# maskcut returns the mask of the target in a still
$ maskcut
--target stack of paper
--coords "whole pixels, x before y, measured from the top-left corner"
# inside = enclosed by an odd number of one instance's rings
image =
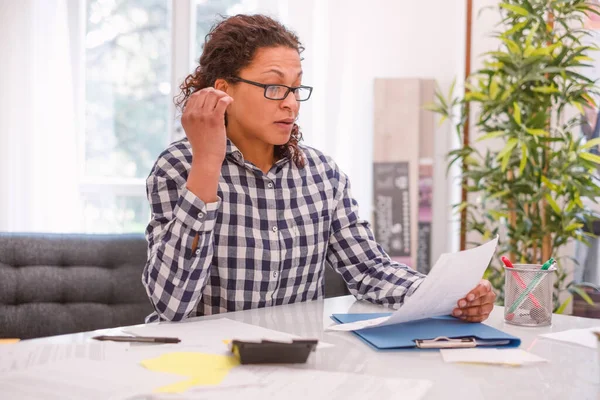
[[[227,319],[226,318],[204,321],[148,324],[144,326],[128,328],[122,330],[126,333],[137,336],[178,337],[181,341],[181,345],[188,346],[193,346],[202,351],[213,351],[227,349],[223,341],[229,341],[234,339],[248,341],[257,340],[255,341],[266,340],[290,342],[294,339],[300,338],[294,335],[261,327]],[[319,342],[318,349],[332,346],[331,344]]]
[[[331,331],[350,331],[378,326],[382,326],[451,314],[452,310],[457,307],[457,302],[478,285],[495,252],[498,241],[498,236],[495,239],[479,247],[456,253],[449,254],[442,254],[431,271],[412,296],[406,298],[401,308],[389,317],[385,317],[345,324],[336,325],[326,328]]]
[[[582,329],[575,329],[554,333],[544,334],[540,335],[540,337],[574,344],[591,348],[598,348],[598,339],[594,333],[595,332],[600,332],[600,327],[592,327],[594,328]]]
[[[505,365],[514,366],[518,366],[536,363],[548,362],[548,360],[519,349],[495,349],[471,348],[469,349],[444,349],[440,350],[444,361],[448,363],[466,363],[489,364]]]

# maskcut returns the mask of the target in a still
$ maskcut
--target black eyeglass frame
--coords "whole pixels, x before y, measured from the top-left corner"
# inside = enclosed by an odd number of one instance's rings
[[[310,99],[312,93],[313,87],[309,86],[305,86],[291,87],[286,85],[278,84],[264,84],[257,82],[248,80],[238,77],[233,76],[228,79],[228,80],[246,83],[255,86],[260,87],[264,89],[264,97],[270,100],[282,100],[286,99],[290,92],[294,92],[294,95],[298,89],[303,89],[308,90],[308,95],[306,99],[299,100],[301,99],[296,98],[296,101],[301,102],[306,101]],[[287,89],[284,96],[280,98],[273,98],[267,96],[267,91],[269,87],[284,87]]]

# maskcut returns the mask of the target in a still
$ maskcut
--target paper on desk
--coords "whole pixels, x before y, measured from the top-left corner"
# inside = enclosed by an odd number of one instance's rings
[[[152,394],[151,397],[143,397],[131,398],[127,400],[142,399],[167,399],[206,400],[218,398],[225,398],[230,399],[243,397],[244,400],[295,400],[318,399],[338,400],[357,399],[383,399],[400,398],[404,400],[418,400],[423,398],[432,385],[431,381],[414,379],[386,378],[359,374],[323,371],[300,368],[265,366],[241,366],[231,370],[229,377],[233,382],[240,377],[244,380],[249,373],[253,375],[258,385],[245,387],[243,393],[237,388],[228,386],[210,387],[189,390],[183,396],[173,395]]]
[[[173,323],[167,323],[149,324],[139,327],[134,327],[123,329],[123,332],[138,336],[157,336],[176,337],[181,340],[181,345],[192,346],[207,352],[216,352],[221,353],[228,348],[223,341],[233,339],[251,341],[270,340],[277,341],[290,342],[294,339],[298,339],[298,336],[232,320],[225,318],[211,320]],[[332,346],[331,344],[319,342],[318,349]]]
[[[518,366],[535,363],[548,362],[548,360],[519,349],[498,349],[470,348],[468,349],[444,349],[440,350],[443,358],[446,363],[467,363],[490,364],[498,364],[503,365]]]
[[[151,392],[156,386],[165,386],[180,381],[181,377],[176,375],[152,372],[136,364],[110,361],[97,361],[86,359],[71,359],[33,367],[21,371],[4,374],[0,376],[1,398],[26,400],[33,399],[58,400],[81,399],[94,400],[129,397],[141,392]]]
[[[154,392],[171,393],[182,393],[195,386],[211,386],[218,385],[222,382],[232,369],[240,365],[239,361],[236,357],[214,354],[207,354],[196,352],[175,352],[164,354],[156,358],[143,361],[139,364],[152,371],[181,375],[182,379],[178,383],[156,388]]]
[[[124,343],[102,342],[93,342],[78,344],[41,344],[34,342],[22,341],[22,342],[7,346],[0,346],[0,373],[22,370],[31,367],[48,364],[57,361],[77,359],[87,359],[99,361],[120,357],[128,350],[130,344]]]
[[[600,332],[600,326],[584,329],[574,329],[560,332],[544,334],[540,335],[540,337],[558,341],[566,342],[591,348],[597,348],[598,344],[598,338],[594,334],[594,332]]]
[[[495,252],[498,241],[498,237],[479,247],[456,253],[448,253],[442,254],[428,275],[417,289],[410,297],[406,297],[403,305],[389,317],[385,317],[345,324],[333,325],[326,329],[330,331],[350,331],[378,326],[388,325],[445,315],[449,315],[456,306],[458,301],[465,296],[479,283]]]

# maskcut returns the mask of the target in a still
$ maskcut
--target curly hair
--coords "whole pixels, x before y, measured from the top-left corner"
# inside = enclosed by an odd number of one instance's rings
[[[181,93],[175,99],[176,106],[182,111],[185,106],[186,102],[193,93],[207,87],[213,87],[217,79],[227,79],[238,75],[241,70],[250,64],[257,50],[266,47],[284,46],[297,50],[300,54],[304,49],[297,35],[280,23],[269,17],[262,15],[238,15],[225,18],[214,25],[206,36],[202,54],[199,63],[194,72],[187,76],[180,86]],[[275,156],[279,159],[289,156],[298,168],[304,167],[305,163],[304,157],[298,146],[303,137],[298,126],[294,123],[289,141],[285,145],[275,146]]]

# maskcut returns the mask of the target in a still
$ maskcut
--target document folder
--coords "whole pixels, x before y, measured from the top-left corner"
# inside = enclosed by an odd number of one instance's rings
[[[519,347],[521,342],[518,338],[484,324],[465,322],[450,316],[445,316],[383,326],[363,329],[352,332],[376,350],[384,350],[424,348],[432,349],[476,347],[483,346],[501,348]],[[333,314],[332,319],[339,323],[348,323],[387,316],[391,313],[370,313],[368,314]]]

